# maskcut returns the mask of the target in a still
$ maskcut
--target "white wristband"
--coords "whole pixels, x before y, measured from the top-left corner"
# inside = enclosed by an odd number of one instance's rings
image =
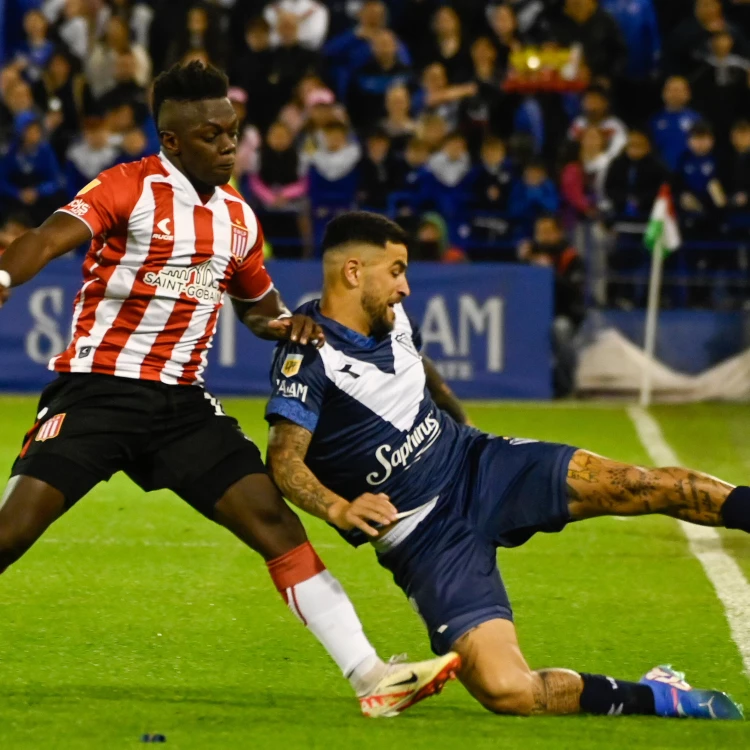
[[[8,271],[4,270],[0,270],[0,286],[9,289],[12,285],[12,279]]]

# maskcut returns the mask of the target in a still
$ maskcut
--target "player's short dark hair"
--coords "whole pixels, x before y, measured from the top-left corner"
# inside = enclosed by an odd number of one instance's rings
[[[397,224],[384,216],[366,211],[349,211],[338,216],[328,223],[325,232],[322,245],[323,252],[351,243],[359,243],[373,245],[384,248],[389,243],[408,245],[408,237],[405,231]]]
[[[745,131],[750,130],[750,120],[742,118],[734,122],[732,126],[732,131]]]
[[[205,66],[199,61],[192,61],[184,65],[177,64],[159,75],[154,81],[153,94],[153,115],[158,124],[159,112],[165,101],[171,100],[181,102],[193,102],[211,99],[219,99],[227,96],[229,84],[227,76],[219,69],[211,65]]]

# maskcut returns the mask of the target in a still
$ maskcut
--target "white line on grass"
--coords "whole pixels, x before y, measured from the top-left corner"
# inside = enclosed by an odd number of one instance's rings
[[[708,578],[715,588],[717,595],[724,607],[732,636],[742,657],[746,675],[750,676],[750,587],[736,561],[722,548],[721,537],[714,528],[699,526],[682,521],[678,521],[689,542],[690,551],[700,561]],[[666,440],[658,423],[646,410],[639,406],[629,406],[627,410],[641,442],[655,464],[661,466],[681,466],[679,458]]]

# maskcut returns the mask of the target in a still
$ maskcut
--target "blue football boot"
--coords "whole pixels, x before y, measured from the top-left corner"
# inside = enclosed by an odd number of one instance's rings
[[[717,690],[705,690],[692,688],[685,680],[685,675],[667,665],[654,668],[640,680],[640,684],[648,685],[654,693],[656,715],[664,717],[683,718],[690,717],[694,718],[728,720],[742,720],[744,716],[742,707],[734,702],[728,695]]]

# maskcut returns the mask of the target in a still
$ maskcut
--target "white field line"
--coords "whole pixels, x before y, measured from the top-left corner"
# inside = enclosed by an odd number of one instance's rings
[[[724,608],[732,637],[741,655],[746,675],[750,678],[750,586],[734,558],[722,548],[721,537],[714,528],[699,526],[682,521],[678,521],[689,542],[690,551],[700,561]],[[679,458],[666,440],[658,423],[646,410],[639,406],[629,406],[627,410],[641,442],[656,466],[681,466]]]

